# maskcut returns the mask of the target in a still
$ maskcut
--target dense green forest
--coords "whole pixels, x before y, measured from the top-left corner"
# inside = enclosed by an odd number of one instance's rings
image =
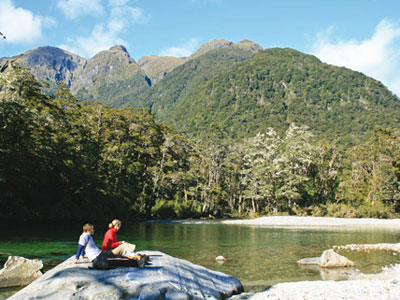
[[[272,126],[281,135],[287,130],[291,123],[307,126],[321,138],[347,145],[353,145],[362,141],[368,132],[376,126],[389,127],[398,127],[400,120],[399,116],[400,104],[397,97],[378,81],[359,73],[343,67],[338,67],[322,63],[318,58],[290,49],[277,48],[264,50],[241,63],[236,64],[217,73],[213,78],[186,91],[177,101],[172,110],[165,110],[158,120],[186,132],[191,136],[203,138],[213,129],[218,128],[233,138],[242,138],[254,136],[258,132],[263,132]]]
[[[168,114],[173,113],[176,104],[186,95],[212,78],[221,71],[250,58],[255,52],[248,49],[243,49],[236,47],[228,47],[226,48],[212,50],[195,58],[191,59],[182,65],[176,68],[169,73],[160,81],[140,95],[136,97],[130,95],[131,100],[126,102],[124,106],[135,107],[146,107],[151,108],[152,113],[159,122],[165,119]]]
[[[51,96],[42,93],[42,85],[25,69],[11,63],[0,75],[0,205],[0,218],[2,222],[84,222],[116,217],[127,219],[138,218],[235,217],[269,214],[328,215],[346,217],[393,217],[397,211],[400,199],[400,130],[378,127],[370,131],[363,141],[351,147],[340,147],[323,139],[306,126],[291,123],[280,132],[268,126],[252,136],[233,140],[225,138],[226,134],[217,127],[200,140],[186,138],[174,130],[156,122],[149,112],[130,109],[114,109],[96,102],[78,102],[63,85]]]

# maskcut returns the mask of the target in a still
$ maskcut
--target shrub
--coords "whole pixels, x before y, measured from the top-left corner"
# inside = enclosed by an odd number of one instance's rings
[[[169,201],[161,199],[157,199],[155,204],[152,208],[151,210],[153,218],[160,219],[167,219],[176,218],[176,215],[174,209],[174,201]]]

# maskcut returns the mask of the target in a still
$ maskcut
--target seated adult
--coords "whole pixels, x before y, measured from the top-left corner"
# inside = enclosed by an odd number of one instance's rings
[[[105,233],[103,242],[101,250],[104,252],[110,252],[115,255],[122,255],[124,256],[134,251],[136,247],[136,245],[128,243],[124,241],[120,242],[117,241],[117,237],[116,233],[118,232],[121,227],[121,221],[117,219],[115,219],[110,223],[109,224],[109,230]]]

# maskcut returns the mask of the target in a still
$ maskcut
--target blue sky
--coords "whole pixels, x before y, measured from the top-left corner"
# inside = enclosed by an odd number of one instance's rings
[[[194,52],[204,43],[214,39],[221,38],[235,42],[247,39],[259,43],[264,49],[274,47],[287,47],[318,56],[323,61],[331,64],[349,67],[381,81],[393,91],[400,96],[400,0],[212,0],[0,0],[0,31],[8,38],[0,40],[0,57],[17,55],[22,52],[36,47],[49,45],[59,47],[85,57],[89,57],[116,44],[123,44],[134,59],[139,60],[143,56],[158,55],[187,56]]]

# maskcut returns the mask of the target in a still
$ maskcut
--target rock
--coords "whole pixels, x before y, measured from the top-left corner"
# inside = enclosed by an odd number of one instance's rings
[[[321,267],[327,268],[334,267],[354,267],[355,263],[343,256],[338,254],[331,249],[327,250],[325,250],[322,254],[318,265]]]
[[[376,250],[387,251],[391,251],[400,252],[400,243],[395,244],[381,243],[379,244],[351,244],[340,246],[335,246],[337,247],[332,249],[337,250],[346,250],[347,252],[352,251],[365,251],[367,252]]]
[[[318,265],[320,261],[320,257],[316,257],[312,258],[304,258],[297,261],[298,264],[303,265]]]
[[[218,256],[214,259],[217,261],[227,261],[227,259],[223,256]]]
[[[130,267],[121,267],[105,271],[90,269],[91,263],[87,262],[76,264],[69,264],[73,257],[47,272],[40,278],[11,297],[10,300],[23,299],[116,299],[175,299],[180,300],[193,299],[223,299],[243,291],[243,287],[239,280],[234,277],[193,264],[185,260],[179,259],[157,251],[143,251],[143,253],[151,256],[150,264],[143,269]]]
[[[43,268],[43,264],[41,260],[36,259],[32,260],[21,257],[15,256],[9,256],[6,262],[3,267],[0,271],[0,288],[9,287],[20,286],[24,286],[29,284],[33,281],[40,277],[42,274],[40,270]]]

